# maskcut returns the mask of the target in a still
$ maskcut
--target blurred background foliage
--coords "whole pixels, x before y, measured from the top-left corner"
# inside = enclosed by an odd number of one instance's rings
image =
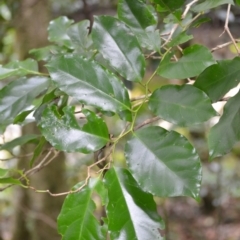
[[[206,141],[206,136],[209,130],[209,126],[215,124],[218,119],[214,119],[210,122],[190,129],[179,128],[175,130],[185,135],[194,145],[200,155],[203,165],[203,179],[200,202],[198,203],[191,199],[187,198],[162,199],[156,198],[159,207],[159,211],[165,220],[167,228],[167,240],[183,239],[234,240],[240,239],[240,150],[240,146],[238,143],[232,152],[224,157],[217,159],[212,162],[208,162],[208,151]],[[76,22],[86,18],[91,20],[93,15],[105,14],[112,15],[116,13],[117,0],[48,0],[48,5],[51,19],[64,15],[76,21]],[[16,32],[16,16],[19,12],[21,0],[0,0],[0,63],[4,64],[10,61],[19,59],[19,51],[17,50],[18,40]],[[222,32],[226,14],[226,5],[207,13],[206,16],[207,23],[193,29],[191,33],[195,36],[190,42],[202,44],[210,48],[214,47],[229,40],[227,36],[220,39],[219,36]],[[16,209],[12,206],[12,201],[14,189],[10,188],[0,193],[0,240],[11,240],[13,235],[14,214],[16,214]],[[82,180],[86,177],[87,165],[94,160],[92,155],[74,154],[67,154],[65,165],[66,169],[64,172],[67,185],[71,187],[77,182]],[[240,11],[239,7],[233,7],[231,12],[230,25],[231,31],[235,37],[239,37]],[[215,58],[220,59],[232,58],[235,54],[234,49],[231,45],[228,47],[220,50],[214,53]],[[19,128],[11,126],[0,140],[1,141],[8,141],[20,134]],[[1,162],[1,167],[7,166],[16,167],[17,160],[5,161],[2,158],[14,157],[5,152],[1,152],[0,156]],[[117,134],[123,126],[121,121],[114,117],[106,119]],[[123,143],[115,152],[115,156],[119,161],[119,165],[124,165],[124,158],[122,150],[124,145]],[[29,218],[27,230],[35,231],[32,222],[36,214],[31,208],[28,213]],[[147,75],[151,74],[159,60],[150,59],[148,63],[148,70]],[[50,226],[55,219],[48,219],[48,213],[43,213],[43,215],[38,217],[45,224]],[[151,117],[151,113],[143,109],[138,121],[141,122]],[[26,11],[34,7],[40,0],[24,0],[27,5]],[[142,91],[141,87],[133,87],[131,91],[132,96],[138,95]],[[159,122],[160,125],[171,130],[173,126],[165,122]],[[158,76],[152,82],[154,89],[155,85],[160,85]],[[161,84],[167,84],[168,80],[161,79]],[[215,108],[222,109],[223,105],[222,103]],[[16,149],[15,155],[19,154],[19,149]],[[44,240],[53,239],[49,238],[38,238]],[[159,27],[162,24],[160,16],[160,20]],[[1,82],[0,88],[5,82]],[[56,231],[53,226],[52,231]],[[34,197],[38,197],[37,193]],[[60,239],[59,235],[56,239]]]

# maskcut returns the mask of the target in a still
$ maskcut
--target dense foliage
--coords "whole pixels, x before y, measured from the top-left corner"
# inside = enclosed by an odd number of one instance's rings
[[[158,121],[165,121],[171,123],[173,127],[189,127],[206,122],[219,115],[214,109],[212,104],[223,100],[227,102],[218,123],[213,126],[208,135],[209,159],[213,159],[228,153],[240,138],[239,126],[240,118],[240,92],[230,98],[223,97],[240,83],[240,57],[215,61],[210,48],[189,42],[193,37],[188,30],[207,21],[204,12],[224,4],[235,4],[232,0],[191,1],[186,5],[185,1],[153,0],[151,4],[144,1],[119,0],[117,16],[95,16],[92,29],[88,20],[76,23],[63,16],[50,22],[48,32],[51,45],[30,51],[35,60],[16,61],[0,67],[0,79],[12,78],[10,82],[0,90],[0,128],[2,133],[9,124],[26,124],[27,115],[33,114],[42,135],[25,135],[4,144],[0,148],[10,151],[17,146],[32,142],[37,144],[27,170],[18,172],[21,177],[13,178],[11,169],[0,169],[0,184],[16,184],[33,190],[28,179],[29,175],[39,170],[39,164],[34,163],[47,141],[54,147],[48,151],[80,152],[85,154],[94,153],[94,162],[88,169],[88,175],[85,181],[78,183],[68,193],[52,193],[47,190],[43,191],[55,196],[68,194],[58,218],[58,230],[65,240],[105,239],[108,233],[111,239],[164,239],[164,222],[158,214],[153,196],[163,197],[186,196],[198,199],[202,176],[201,161],[196,150],[185,136],[174,130],[169,131],[159,126]],[[101,198],[101,204],[105,207],[106,215],[101,224],[94,215],[96,207],[94,202],[96,193]],[[123,83],[123,79],[143,88],[144,95],[130,97],[130,93]],[[124,152],[126,163],[119,162],[114,151],[122,141],[125,145]],[[107,121],[116,114],[123,128],[117,135],[112,135],[117,131]],[[158,65],[153,73],[149,76],[148,65],[153,58]],[[141,111],[149,112],[153,117],[140,122],[139,115]],[[38,69],[38,61],[44,60],[48,73],[41,73]],[[238,47],[228,28],[226,15],[226,30],[239,53]],[[97,174],[90,171],[97,165],[100,169]],[[170,79],[172,84],[164,84],[162,79]],[[150,89],[150,85],[154,78],[154,89]],[[180,48],[183,43],[188,43],[188,47]],[[41,166],[45,166],[49,159],[45,159]]]

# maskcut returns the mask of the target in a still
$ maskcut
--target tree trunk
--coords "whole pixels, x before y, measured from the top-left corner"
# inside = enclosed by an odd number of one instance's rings
[[[15,216],[13,236],[12,240],[58,240],[60,237],[57,232],[56,223],[56,218],[60,211],[64,197],[51,197],[46,193],[36,193],[30,190],[19,188],[16,189],[15,204]],[[47,27],[50,20],[49,1],[47,0],[18,0],[19,8],[14,19],[14,26],[16,30],[16,51],[20,60],[30,57],[28,53],[30,49],[42,47],[47,45]],[[48,189],[53,192],[61,192],[66,190],[66,185],[64,177],[64,170],[65,166],[64,159],[64,154],[60,153],[56,159],[52,163],[30,178],[30,184],[37,189]],[[23,127],[22,131],[23,135],[28,134],[37,133],[38,131],[35,123],[30,123]],[[18,165],[19,169],[29,169],[29,159],[20,159]],[[21,150],[22,154],[32,152],[34,149],[32,145],[28,145]]]

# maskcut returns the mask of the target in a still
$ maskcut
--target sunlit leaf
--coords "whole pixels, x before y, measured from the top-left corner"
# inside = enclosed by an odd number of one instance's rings
[[[201,123],[207,121],[212,117],[217,115],[211,104],[209,97],[202,91],[198,89],[191,85],[166,85],[155,90],[151,96],[149,102],[149,109],[153,111],[157,115],[166,120],[172,123],[176,124],[180,126],[186,126]]]
[[[164,129],[157,126],[151,126],[139,130],[135,132],[133,138],[128,141],[125,150],[125,154],[129,168],[133,176],[137,181],[142,189],[155,195],[164,197],[181,196],[190,196],[195,198],[198,197],[201,183],[201,165],[199,157],[195,150],[185,137],[174,131],[169,132]]]
[[[174,0],[153,0],[154,3],[158,4],[158,9],[160,10],[161,8],[161,12],[166,12],[164,11],[170,12],[174,11],[179,8],[183,6],[185,1],[186,0],[176,0],[178,1]]]
[[[67,17],[63,16],[62,16],[58,18],[54,20],[53,20],[49,23],[48,32],[48,38],[50,42],[56,42],[57,44],[65,46],[71,49],[73,48],[71,40],[67,32],[68,29],[74,21],[73,20],[69,20]]]
[[[49,86],[49,79],[45,77],[33,77],[29,78],[21,78],[17,80],[11,82],[0,90],[0,124],[8,124],[13,122],[15,117],[22,111],[27,107],[30,106],[35,97],[36,97],[44,90]]]
[[[21,146],[25,144],[31,142],[35,142],[36,144],[38,137],[39,139],[39,135],[33,134],[27,134],[29,135],[25,135],[17,138],[2,145],[0,145],[0,150],[4,150],[11,151],[14,147],[19,146]]]
[[[132,81],[141,81],[145,72],[145,60],[136,37],[126,25],[121,21],[113,17],[109,16],[100,16],[94,18],[94,22],[92,32],[92,38],[95,45],[98,50],[102,55],[115,70],[126,79]]]
[[[104,121],[99,117],[92,112],[86,109],[81,110],[85,115],[88,122],[82,127],[80,127],[74,115],[74,107],[66,107],[63,109],[64,115],[61,117],[55,105],[44,110],[39,125],[41,127],[41,131],[47,141],[49,141],[56,149],[69,152],[74,152],[74,151],[86,153],[93,152],[98,150],[104,146],[109,141],[108,130],[106,125]]]
[[[162,61],[159,66],[158,70],[158,74],[163,77],[171,79],[182,79],[196,76],[201,73],[204,69],[211,65],[215,63],[215,62],[209,49],[201,45],[193,45],[183,50],[183,56],[177,61],[171,61],[171,58],[166,61]]]
[[[198,88],[207,93],[207,95],[211,98],[213,102],[215,102],[222,98],[227,92],[238,85],[240,81],[240,57],[237,57],[232,60],[221,60],[216,63],[218,64],[215,64],[205,69],[199,76],[196,80],[194,84],[194,86]]]
[[[156,205],[151,194],[145,193],[137,183],[130,173],[130,172],[125,169],[117,168],[112,168],[106,173],[105,180],[105,184],[108,190],[108,194],[109,200],[107,207],[108,225],[110,233],[111,240],[130,239],[136,239],[141,240],[152,239],[156,240],[164,239],[163,238],[158,230],[163,228],[163,223],[159,215],[157,214]]]
[[[60,213],[58,217],[58,231],[62,236],[62,240],[68,240],[72,239],[77,240],[103,240],[105,239],[102,234],[100,224],[94,215],[94,211],[96,208],[95,204],[92,199],[92,196],[97,187],[101,183],[99,179],[91,179],[88,185],[84,187],[81,191],[68,195],[65,200]],[[82,182],[78,184],[72,189],[76,189],[84,184],[84,182]]]
[[[210,154],[210,158],[212,159],[216,157],[225,155],[226,154],[231,150],[235,143],[239,141],[240,139],[240,130],[239,126],[240,120],[240,92],[239,92],[227,102],[224,108],[224,112],[219,121],[216,125],[211,128],[208,138],[208,142]]]
[[[49,70],[52,79],[62,91],[71,96],[75,98],[81,102],[85,104],[94,106],[104,111],[116,112],[124,119],[130,122],[132,118],[131,111],[131,102],[130,104],[128,93],[122,82],[119,80],[112,74],[105,70],[99,65],[96,62],[84,59],[78,56],[63,56],[50,62],[47,66]]]

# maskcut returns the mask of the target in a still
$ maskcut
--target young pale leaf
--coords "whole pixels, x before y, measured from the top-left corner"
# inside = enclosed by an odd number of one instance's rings
[[[239,92],[227,102],[224,108],[224,112],[219,121],[215,126],[211,128],[208,138],[208,142],[210,154],[210,158],[212,159],[219,156],[222,156],[228,153],[232,148],[236,142],[240,140],[240,130],[239,126],[240,120],[240,92]]]
[[[0,178],[1,178],[8,174],[9,170],[10,169],[4,169],[0,168]]]
[[[38,65],[36,61],[32,59],[27,59],[23,61],[17,61],[11,62],[3,67],[1,65],[0,68],[0,79],[2,79],[13,76],[23,76],[28,74],[37,73],[38,71]]]
[[[67,33],[68,28],[69,28],[74,21],[73,20],[69,20],[67,17],[63,16],[62,16],[58,18],[54,20],[53,20],[49,23],[48,32],[48,40],[51,42],[55,42],[60,45],[63,46],[65,46],[70,49],[73,49],[72,43],[70,38]]]
[[[211,102],[207,95],[202,91],[198,89],[191,85],[167,85],[155,90],[151,96],[149,102],[149,109],[159,116],[165,120],[180,126],[187,126],[204,122],[210,119],[212,117],[217,115],[211,104]]]
[[[0,184],[11,184],[18,185],[22,185],[21,181],[20,181],[17,179],[11,177],[8,177],[4,178],[0,178]]]
[[[36,97],[44,90],[49,86],[49,79],[45,77],[33,77],[29,78],[21,78],[17,80],[11,82],[0,90],[0,120],[1,124],[8,124],[13,122],[15,117],[23,110],[31,104],[35,97]]]
[[[37,142],[37,141],[39,137],[39,135],[33,134],[27,134],[29,135],[25,135],[17,138],[13,140],[2,145],[0,145],[0,150],[4,150],[11,151],[14,147],[19,146],[21,146],[30,142]]]
[[[42,133],[46,139],[46,140],[50,142],[52,146],[59,150],[70,152],[78,152],[87,153],[96,151],[103,147],[109,141],[108,130],[106,125],[102,118],[99,117],[92,112],[86,109],[81,110],[85,116],[88,122],[81,128],[78,123],[74,115],[74,107],[66,107],[63,109],[64,115],[61,117],[57,110],[57,106],[52,106],[44,110],[39,124]]]
[[[60,213],[58,217],[58,231],[62,236],[62,240],[102,240],[106,239],[102,235],[100,223],[97,220],[94,215],[94,211],[96,208],[95,204],[92,199],[93,192],[94,192],[97,185],[101,184],[100,179],[91,179],[88,185],[79,192],[68,195],[65,200]],[[78,184],[72,189],[76,189],[84,184],[84,182],[82,182]]]
[[[191,8],[194,11],[199,12],[208,11],[209,9],[214,8],[221,5],[226,4],[231,4],[235,5],[234,4],[233,0],[207,0],[203,1],[199,1],[201,2],[197,4]]]
[[[78,56],[62,56],[51,61],[47,66],[49,70],[52,79],[62,91],[78,100],[87,105],[91,105],[96,107],[104,111],[116,112],[125,120],[130,121],[132,120],[131,109],[131,105],[128,93],[122,82],[119,80],[112,74],[105,70],[99,65],[96,62],[84,59]]]
[[[100,16],[94,18],[94,22],[92,30],[92,38],[95,45],[98,50],[102,55],[115,70],[126,79],[132,81],[141,81],[145,72],[145,60],[137,39],[128,27],[124,23],[117,19],[113,17],[109,16]]]
[[[177,61],[173,62],[169,59],[168,61],[162,61],[159,66],[158,70],[158,74],[163,77],[171,79],[182,79],[196,76],[201,73],[204,69],[213,64],[215,64],[215,62],[209,49],[201,45],[193,45],[183,50],[183,56]]]
[[[153,126],[145,128],[139,130],[134,133],[134,137],[127,142],[125,150],[125,154],[130,171],[141,187],[145,191],[161,197],[184,196],[190,196],[197,199],[199,193],[201,181],[201,165],[199,157],[195,150],[185,137],[174,131],[169,132],[162,128],[157,126]]]
[[[105,185],[108,190],[108,194],[109,200],[107,207],[108,225],[108,229],[110,232],[110,236],[112,240],[132,239],[144,240],[148,239],[152,239],[156,240],[165,239],[160,235],[159,229],[163,229],[163,223],[159,215],[157,214],[156,205],[151,194],[144,192],[132,176],[129,171],[125,169],[117,168],[112,168],[106,173],[105,180]]]
[[[211,99],[214,103],[220,99],[230,90],[238,85],[240,81],[240,57],[237,57],[232,60],[221,60],[217,62],[217,64],[212,65],[207,68],[199,75],[194,84],[194,86],[198,88],[207,93],[207,94]]]
[[[153,10],[150,5],[148,5],[142,1],[120,0],[118,3],[118,18],[127,24],[131,28],[132,32],[136,35],[139,42],[142,47],[152,50],[159,51],[160,47],[160,35],[158,31],[155,31],[157,20],[156,14]]]

